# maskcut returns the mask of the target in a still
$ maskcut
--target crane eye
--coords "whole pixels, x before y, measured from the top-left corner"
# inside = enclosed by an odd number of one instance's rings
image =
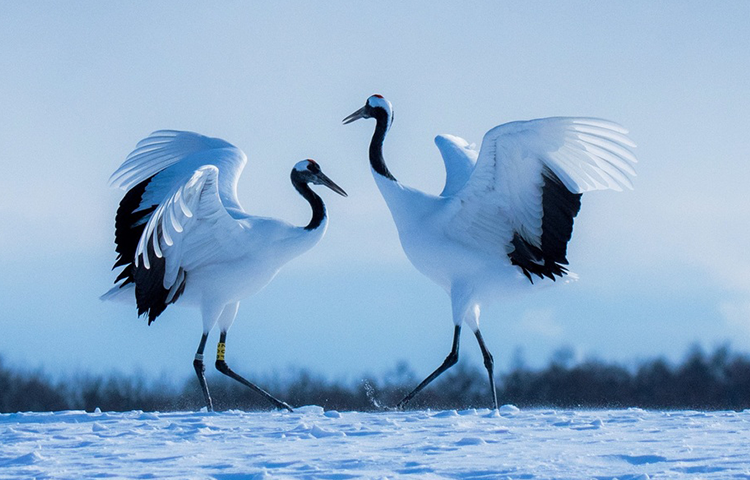
[[[310,159],[308,159],[308,163],[307,170],[313,173],[319,173],[321,170],[319,165],[314,160]]]

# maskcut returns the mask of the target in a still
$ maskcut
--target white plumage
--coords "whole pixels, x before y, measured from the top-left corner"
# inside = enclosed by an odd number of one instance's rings
[[[479,330],[480,306],[506,294],[567,275],[566,247],[572,233],[573,218],[579,213],[581,193],[590,191],[631,189],[636,159],[631,150],[635,146],[621,126],[602,119],[557,117],[507,123],[486,132],[479,153],[460,137],[441,135],[434,139],[446,164],[446,184],[441,195],[433,195],[405,186],[398,182],[385,165],[381,146],[393,119],[392,105],[380,95],[372,95],[363,107],[344,119],[345,124],[361,118],[375,118],[377,122],[369,152],[371,165],[376,183],[392,214],[404,252],[416,268],[443,288],[451,298],[455,328],[452,351],[441,366],[400,403],[401,407],[430,382],[457,361],[459,328],[465,323],[474,331],[483,353],[491,384],[493,405],[497,406],[493,374],[493,361]]]
[[[148,315],[151,324],[170,303],[179,302],[200,307],[203,320],[203,334],[196,358],[195,366],[208,406],[212,406],[203,374],[203,351],[208,333],[218,323],[221,330],[220,351],[222,356],[226,334],[235,319],[240,300],[256,293],[269,283],[285,263],[313,247],[322,238],[327,226],[327,217],[323,201],[309,187],[309,183],[325,185],[341,195],[347,194],[323,173],[317,163],[308,159],[297,163],[291,173],[292,184],[312,207],[312,219],[307,226],[297,227],[280,220],[249,215],[242,208],[237,197],[237,181],[247,161],[244,153],[226,141],[189,132],[162,130],[154,133],[137,144],[136,148],[111,177],[111,184],[127,191],[119,207],[116,219],[116,242],[119,255],[115,267],[125,267],[116,280],[117,285],[104,295],[103,299],[125,297],[136,300],[139,314]],[[221,358],[216,365],[224,374],[237,378]],[[290,408],[261,390],[277,407]]]
[[[465,140],[459,137],[445,134],[436,136],[435,143],[440,151],[444,161],[446,172],[446,180],[444,188],[440,195],[444,197],[452,195],[461,189],[468,180],[475,166],[479,153],[473,144],[471,145]]]

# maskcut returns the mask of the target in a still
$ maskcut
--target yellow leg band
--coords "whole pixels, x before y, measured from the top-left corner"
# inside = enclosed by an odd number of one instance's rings
[[[226,350],[225,343],[221,342],[219,342],[217,346],[217,358],[216,356],[217,361],[224,361],[225,359],[225,352]]]

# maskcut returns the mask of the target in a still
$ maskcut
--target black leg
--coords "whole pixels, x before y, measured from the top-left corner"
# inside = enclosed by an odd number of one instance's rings
[[[397,404],[396,408],[401,409],[418,393],[436,378],[446,370],[456,364],[458,360],[459,340],[460,336],[461,326],[457,325],[454,330],[452,349],[441,365],[431,374],[424,380],[411,392],[407,395]]]
[[[293,409],[288,404],[277,399],[269,393],[245,379],[230,369],[225,360],[225,354],[226,332],[221,332],[220,341],[217,347],[217,357],[215,365],[218,371],[224,374],[250,388],[264,397],[278,409],[286,409],[293,413]]]
[[[494,378],[494,361],[493,357],[485,345],[483,338],[479,330],[477,328],[475,335],[478,341],[484,360],[484,364],[488,372],[492,398],[493,409],[497,409],[498,407],[497,395]]]
[[[213,411],[213,407],[212,402],[205,377],[205,368],[203,360],[203,354],[208,336],[208,333],[204,333],[201,339],[193,364],[202,390],[208,411]]]

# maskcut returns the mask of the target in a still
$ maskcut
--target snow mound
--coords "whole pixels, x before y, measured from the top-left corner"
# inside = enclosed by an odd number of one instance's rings
[[[520,412],[519,408],[515,406],[510,404],[506,404],[506,405],[501,406],[498,410],[500,414],[507,415],[515,415],[519,413]]]
[[[320,406],[314,405],[309,405],[305,406],[299,407],[294,408],[294,413],[307,414],[320,415],[324,415],[324,408]]]

